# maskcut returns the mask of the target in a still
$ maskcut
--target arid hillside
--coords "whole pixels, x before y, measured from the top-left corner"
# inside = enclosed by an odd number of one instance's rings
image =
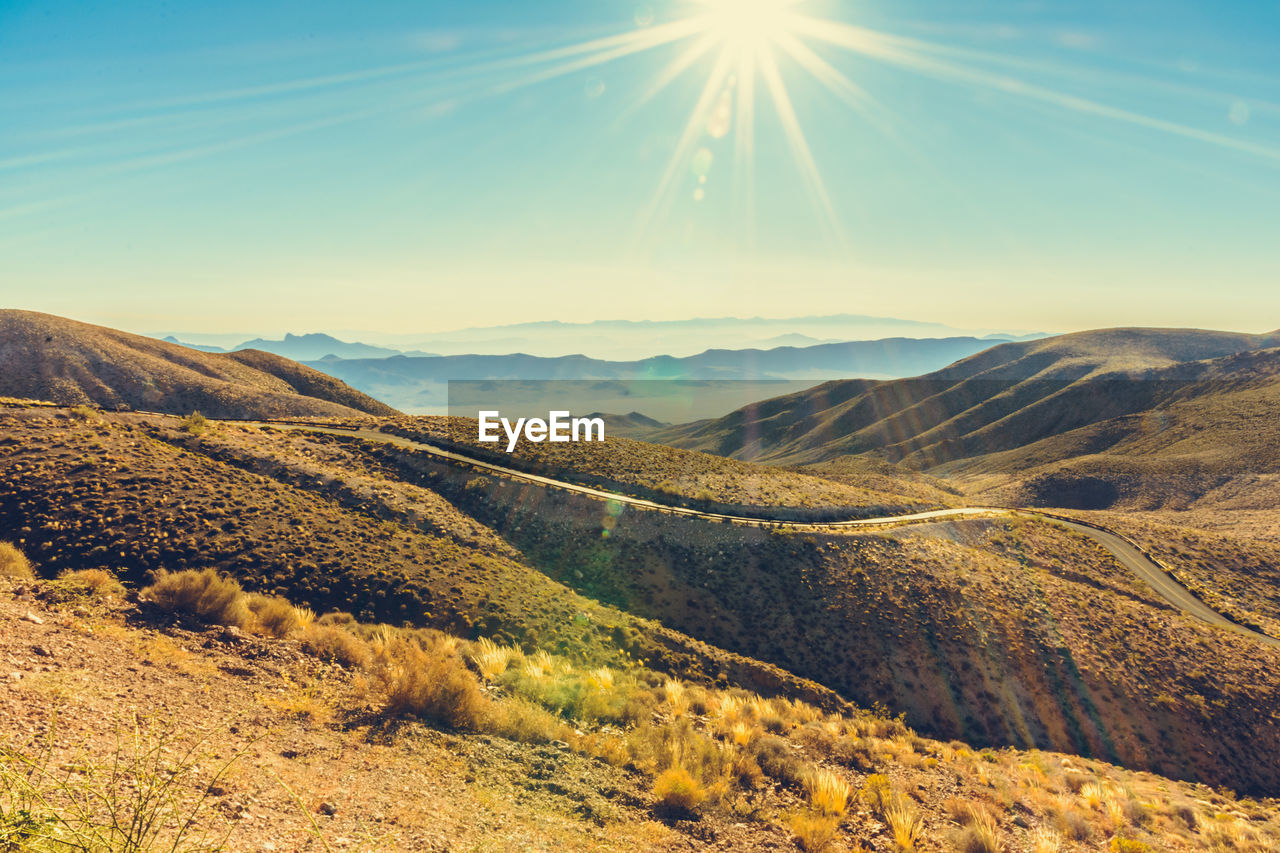
[[[396,414],[395,410],[318,371],[268,353],[248,350],[229,354],[206,353],[150,338],[34,312],[0,310],[0,396],[51,401],[63,405],[92,404],[111,410],[122,408],[188,414],[196,410],[210,417],[238,418],[305,416],[349,417],[360,413],[384,416]]]
[[[887,464],[928,473],[963,489],[971,502],[1078,508],[1187,509],[1201,500],[1247,510],[1274,506],[1277,495],[1270,476],[1280,471],[1280,430],[1273,415],[1280,402],[1280,348],[1280,337],[1187,331],[1111,330],[1001,346],[919,379],[880,383],[855,381],[829,384],[803,394],[767,401],[714,422],[670,428],[654,439],[740,458],[784,464],[803,464],[815,474]]]
[[[923,853],[1125,851],[1265,853],[1280,839],[1278,805],[1052,752],[973,749],[921,737],[895,720],[853,709],[835,715],[789,699],[685,682],[634,666],[586,669],[560,657],[422,631],[321,616],[279,600],[244,594],[224,577],[177,572],[150,589],[119,584],[107,571],[76,571],[50,581],[26,577],[9,550],[0,564],[0,659],[7,661],[0,698],[0,838],[10,850],[159,849],[182,851],[395,851],[518,850],[761,853],[768,851]]]

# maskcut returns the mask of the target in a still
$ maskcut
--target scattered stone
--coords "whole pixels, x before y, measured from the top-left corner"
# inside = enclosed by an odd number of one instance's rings
[[[23,618],[27,621],[33,624],[40,625],[44,624],[44,620],[31,611],[28,610],[25,614]]]
[[[40,645],[32,646],[32,652],[38,656],[43,657],[52,657],[53,655],[51,651],[46,647]]]
[[[566,751],[569,750],[570,746],[568,743],[561,740],[554,740],[549,744],[553,747],[562,751]]]
[[[338,809],[337,805],[329,801],[323,801],[318,807],[317,811],[321,814],[330,816],[335,815]]]
[[[8,677],[10,681],[16,682],[21,680],[24,677],[22,672],[15,671],[10,673]]]

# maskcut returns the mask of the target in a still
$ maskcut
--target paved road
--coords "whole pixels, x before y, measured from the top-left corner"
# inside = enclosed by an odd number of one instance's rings
[[[1280,647],[1280,640],[1242,626],[1209,607],[1172,577],[1132,542],[1114,531],[1045,512],[994,507],[968,507],[935,510],[903,515],[829,522],[802,522],[766,519],[700,511],[696,509],[671,505],[576,484],[513,469],[429,444],[369,429],[356,430],[271,422],[252,422],[260,425],[355,437],[414,450],[519,480],[654,511],[760,527],[802,527],[808,529],[842,529],[886,526],[982,517],[1030,516],[1052,520],[1091,538],[1112,554],[1122,565],[1148,584],[1166,601],[1186,613],[1214,626],[1246,636],[1275,647]]]

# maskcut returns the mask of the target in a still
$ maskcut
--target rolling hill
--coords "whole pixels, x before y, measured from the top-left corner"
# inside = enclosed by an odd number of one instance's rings
[[[65,405],[92,404],[108,409],[126,408],[186,414],[197,410],[210,417],[241,418],[245,417],[391,415],[397,411],[329,376],[276,355],[252,350],[223,354],[201,352],[154,339],[35,312],[0,310],[0,395],[50,401]]]
[[[1016,504],[1085,508],[1120,506],[1148,509],[1185,506],[1216,490],[1240,503],[1239,489],[1227,488],[1234,478],[1257,478],[1280,469],[1275,448],[1278,437],[1273,415],[1280,391],[1280,335],[1248,335],[1199,331],[1122,329],[1074,334],[1034,342],[1004,344],[913,380],[835,382],[747,407],[721,419],[660,430],[646,438],[741,459],[829,468],[835,460],[860,459],[886,462],[963,483],[973,498]],[[1274,491],[1265,483],[1257,482],[1255,504]]]

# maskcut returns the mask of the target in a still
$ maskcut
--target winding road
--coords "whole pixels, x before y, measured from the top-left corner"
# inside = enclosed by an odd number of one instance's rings
[[[254,425],[299,430],[351,437],[398,446],[518,480],[653,511],[758,527],[783,527],[821,530],[882,527],[906,524],[997,517],[1034,517],[1050,520],[1091,538],[1114,556],[1120,564],[1149,585],[1160,596],[1176,608],[1213,626],[1236,633],[1275,647],[1280,647],[1280,639],[1255,631],[1234,621],[1209,607],[1130,540],[1110,529],[1042,511],[993,507],[970,507],[941,509],[903,515],[827,522],[803,522],[758,518],[698,510],[607,491],[522,471],[400,436],[369,429],[354,429],[293,422],[265,421],[237,422],[241,425]]]

